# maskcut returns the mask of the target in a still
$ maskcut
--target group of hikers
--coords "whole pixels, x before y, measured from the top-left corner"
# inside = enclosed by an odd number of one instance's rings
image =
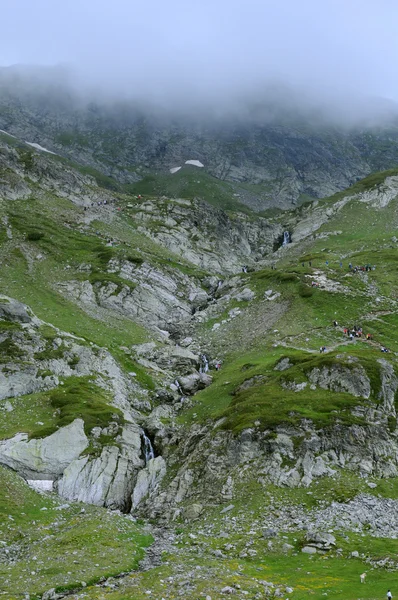
[[[356,338],[360,338],[365,339],[368,341],[373,341],[373,335],[369,333],[363,334],[363,328],[356,325],[355,324],[352,328],[344,327],[343,330],[344,335],[348,337],[352,342]],[[381,352],[388,353],[389,351],[383,344],[380,347]],[[326,346],[320,346],[320,353],[324,353],[327,351]],[[339,325],[336,319],[333,322],[334,327],[337,328]]]

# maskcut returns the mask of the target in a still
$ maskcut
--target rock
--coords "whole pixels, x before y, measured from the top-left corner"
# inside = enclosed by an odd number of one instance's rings
[[[367,484],[369,488],[373,489],[377,488],[377,484],[372,482],[368,482]]]
[[[294,591],[294,589],[288,586],[285,588],[285,592],[289,594],[293,593]]]
[[[150,460],[145,468],[139,472],[132,496],[132,511],[137,508],[139,504],[159,486],[166,473],[166,461],[160,456]]]
[[[221,593],[231,595],[229,594],[234,594],[236,593],[236,589],[229,586],[225,586],[225,587],[221,589]]]
[[[45,438],[28,440],[28,435],[20,433],[8,440],[0,442],[0,463],[13,469],[28,479],[57,479],[64,471],[87,447],[89,443],[84,431],[84,423],[82,419],[77,419],[70,424],[60,429],[53,434]]]
[[[277,531],[276,529],[269,528],[262,530],[262,536],[266,539],[276,538],[278,532]]]
[[[274,368],[274,370],[281,371],[283,371],[290,368],[293,365],[290,362],[289,358],[283,358],[282,360],[277,363],[277,364]]]
[[[57,600],[58,596],[55,591],[55,588],[51,588],[42,595],[42,600]]]
[[[196,393],[199,389],[203,389],[212,383],[212,377],[206,373],[200,373],[196,372],[191,374],[184,377],[179,377],[178,381],[184,393],[188,394],[192,394]]]
[[[301,552],[309,554],[316,554],[317,550],[315,547],[309,546],[304,546],[301,550]]]
[[[130,499],[137,473],[143,466],[141,443],[141,429],[135,424],[125,424],[121,434],[116,440],[120,446],[104,446],[99,457],[84,456],[73,461],[65,470],[57,485],[59,495],[68,500],[80,501],[114,509],[127,510],[130,506]]]
[[[286,553],[292,551],[294,548],[294,546],[290,544],[286,543],[284,543],[282,547],[282,551]]]
[[[329,533],[319,532],[308,532],[306,536],[307,545],[312,546],[321,550],[330,550],[332,546],[336,546],[336,537]]]
[[[250,301],[254,299],[255,297],[255,293],[251,290],[248,288],[244,288],[242,291],[235,295],[236,300],[241,301]]]
[[[359,558],[359,552],[357,551],[352,551],[351,553],[351,557],[354,558]]]
[[[187,506],[184,510],[184,517],[189,521],[197,519],[202,513],[204,508],[202,504],[192,504]]]
[[[29,315],[27,307],[23,304],[11,298],[2,296],[0,299],[0,318],[3,319],[15,322],[26,323],[32,322],[32,317]]]
[[[226,514],[224,513],[228,512],[234,508],[234,506],[235,505],[231,504],[226,507],[222,509],[220,514]]]

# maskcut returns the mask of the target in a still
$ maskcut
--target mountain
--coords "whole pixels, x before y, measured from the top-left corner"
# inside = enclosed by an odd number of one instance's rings
[[[245,99],[226,108],[224,112],[195,104],[186,106],[181,98],[175,107],[155,107],[136,101],[112,101],[98,94],[93,101],[78,93],[68,73],[62,70],[14,67],[0,69],[0,128],[25,140],[39,144],[63,156],[95,169],[123,184],[129,184],[134,193],[165,194],[172,197],[185,196],[191,197],[200,196],[212,203],[227,206],[226,195],[258,212],[270,207],[287,208],[309,199],[325,197],[342,190],[370,173],[396,167],[398,160],[398,129],[395,109],[381,105],[379,117],[344,122],[344,108],[340,117],[327,118],[320,108],[302,105],[303,100],[287,87],[264,91],[264,100],[255,102]],[[185,162],[189,160],[199,161],[204,167],[195,171],[185,169]],[[353,108],[347,105],[346,112],[351,115]],[[169,172],[181,167],[181,171]]]
[[[298,598],[327,594],[330,599],[357,598],[360,573],[368,572],[360,597],[369,600],[384,594],[397,567],[398,463],[396,400],[398,386],[397,251],[398,169],[374,174],[331,197],[311,201],[293,209],[261,216],[237,203],[224,188],[228,212],[202,199],[134,192],[127,183],[56,153],[57,146],[0,133],[0,556],[0,585],[7,598],[118,600],[130,598]],[[187,165],[187,172],[198,173],[196,165]]]

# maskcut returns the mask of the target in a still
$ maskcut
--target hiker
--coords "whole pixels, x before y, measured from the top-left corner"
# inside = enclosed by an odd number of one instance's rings
[[[334,327],[337,327],[338,325],[338,323],[335,319],[333,322]]]
[[[309,267],[313,266],[312,265],[312,261],[309,261]]]
[[[340,263],[340,268],[342,268],[343,264],[341,260]]]
[[[387,597],[388,599],[392,599],[392,595],[390,590],[388,590],[387,593]]]
[[[320,353],[324,353],[326,352],[326,348],[325,346],[321,346],[320,349]]]
[[[349,266],[350,271],[352,268],[352,264],[350,261]]]
[[[325,262],[326,266],[330,265],[329,264],[329,262],[327,259]]]

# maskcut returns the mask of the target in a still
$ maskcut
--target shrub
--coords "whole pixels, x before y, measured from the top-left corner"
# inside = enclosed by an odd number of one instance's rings
[[[26,237],[28,241],[37,241],[41,240],[44,236],[44,234],[43,232],[35,231],[31,231],[33,232],[29,232]]]
[[[314,292],[313,288],[310,287],[302,283],[303,284],[300,284],[298,288],[298,292],[299,296],[303,298],[307,298],[311,297],[314,293]]]

